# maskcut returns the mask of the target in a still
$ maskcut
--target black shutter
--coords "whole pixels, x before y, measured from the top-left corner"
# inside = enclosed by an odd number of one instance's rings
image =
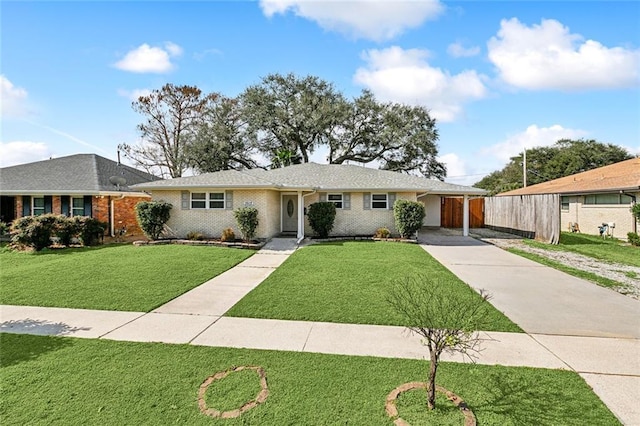
[[[32,215],[31,214],[31,196],[22,196],[23,207],[22,210],[22,215],[23,217]]]
[[[61,196],[61,214],[66,216],[70,216],[70,196]]]
[[[92,196],[84,196],[84,216],[92,217]]]
[[[52,213],[52,196],[44,196],[44,210],[45,214],[50,213]]]

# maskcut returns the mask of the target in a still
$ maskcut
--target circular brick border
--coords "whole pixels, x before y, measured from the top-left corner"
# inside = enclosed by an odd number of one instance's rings
[[[393,418],[395,426],[411,426],[408,422],[399,417],[396,405],[396,401],[399,395],[404,392],[416,389],[426,389],[427,384],[423,382],[410,382],[399,386],[389,393],[386,399],[385,409],[389,417]],[[477,422],[474,414],[471,410],[461,398],[455,394],[436,384],[436,391],[443,394],[460,409],[464,416],[464,426],[476,426]]]
[[[198,403],[200,411],[206,415],[215,418],[224,418],[222,419],[236,418],[245,412],[264,402],[269,395],[269,391],[267,385],[265,370],[261,367],[257,366],[239,366],[218,372],[213,375],[208,377],[201,385],[198,392]],[[255,370],[260,380],[261,389],[256,398],[247,402],[237,409],[222,412],[213,408],[208,408],[205,399],[205,395],[208,388],[214,381],[223,379],[233,372],[238,372],[244,370]]]

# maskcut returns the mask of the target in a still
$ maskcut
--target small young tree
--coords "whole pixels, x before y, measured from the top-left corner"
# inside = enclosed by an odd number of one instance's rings
[[[635,205],[634,203],[630,210],[637,221],[640,221],[640,203],[636,203]]]
[[[336,214],[336,209],[334,204],[330,202],[316,202],[309,206],[307,215],[308,217],[309,223],[315,234],[322,238],[327,238],[333,227]]]
[[[393,208],[396,227],[398,230],[402,238],[406,238],[415,234],[422,226],[424,217],[426,215],[424,206],[422,203],[403,199],[395,201]]]
[[[482,340],[477,332],[486,326],[489,306],[489,296],[481,290],[480,296],[470,289],[466,295],[458,297],[451,297],[448,285],[444,280],[424,275],[417,275],[396,280],[388,296],[388,302],[402,318],[408,329],[422,337],[422,344],[429,349],[430,365],[427,383],[427,406],[430,411],[435,408],[436,375],[441,355],[443,351],[460,353],[474,362]]]
[[[238,228],[243,235],[243,239],[246,241],[250,241],[254,238],[257,227],[259,223],[258,218],[258,210],[253,207],[245,207],[234,210],[234,214],[238,227]]]
[[[170,217],[171,204],[163,201],[145,201],[137,203],[135,207],[137,220],[140,227],[146,236],[152,240],[157,240],[164,230],[164,226]]]

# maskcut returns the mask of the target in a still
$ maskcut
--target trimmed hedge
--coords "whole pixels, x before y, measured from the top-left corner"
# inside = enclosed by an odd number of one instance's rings
[[[143,201],[136,204],[135,208],[137,220],[140,227],[146,236],[152,240],[157,240],[164,230],[164,226],[170,217],[171,204],[163,201]]]
[[[316,235],[321,238],[327,238],[333,228],[336,214],[336,209],[334,203],[328,202],[317,202],[312,204],[308,208],[308,212],[307,214],[310,225]]]
[[[246,241],[250,241],[254,238],[257,227],[259,223],[258,218],[258,210],[253,207],[243,207],[245,208],[240,208],[234,211],[234,215],[238,226],[238,228],[243,235],[243,239]]]
[[[402,238],[407,238],[415,234],[422,226],[424,218],[426,215],[424,205],[418,202],[407,200],[398,200],[394,203],[393,210],[396,227]]]

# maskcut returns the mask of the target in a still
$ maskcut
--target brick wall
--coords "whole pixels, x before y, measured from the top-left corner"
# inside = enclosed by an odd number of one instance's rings
[[[257,207],[259,224],[256,233],[256,238],[269,238],[278,233],[280,225],[279,218],[279,192],[266,190],[233,190],[233,210],[205,209],[195,209],[181,210],[181,191],[153,191],[152,200],[163,200],[172,204],[171,216],[167,224],[171,232],[171,236],[184,238],[190,232],[198,232],[209,238],[219,238],[225,228],[232,228],[238,237],[240,237],[233,211],[238,208],[248,206]],[[223,190],[216,189],[215,188],[215,193]],[[202,189],[198,191],[206,191]]]
[[[142,235],[143,234],[138,224],[135,211],[135,205],[142,201],[150,201],[150,197],[125,197],[121,199],[117,198],[113,200],[114,206],[114,227],[116,232],[124,226],[126,228],[128,236]]]
[[[57,195],[59,196],[53,196],[52,199],[52,213],[58,215],[62,213],[61,200],[61,196]]]
[[[387,227],[393,235],[398,233],[393,215],[392,205],[388,210],[373,209],[365,210],[363,204],[364,193],[350,192],[351,206],[349,210],[341,209],[337,209],[336,216],[333,229],[330,235],[368,235],[373,236],[376,230],[381,227]],[[396,200],[403,199],[416,201],[416,193],[396,193]],[[305,198],[305,208],[315,202],[319,201],[319,193]],[[305,216],[305,235],[309,236],[313,236],[313,231]]]
[[[613,236],[622,239],[626,239],[628,232],[634,232],[634,218],[630,211],[630,205],[600,205],[584,204],[584,196],[574,196],[569,198],[569,210],[561,212],[561,231],[568,231],[569,222],[578,223],[581,232],[586,234],[595,235],[599,235],[599,231],[598,227],[604,223],[614,222]],[[640,202],[640,193],[636,193],[636,197]]]
[[[15,209],[14,214],[15,212],[15,218],[19,218],[22,217],[23,209],[23,203],[22,196],[16,196],[15,199]]]
[[[233,191],[233,210],[203,209],[194,209],[182,210],[181,205],[181,191],[154,191],[152,195],[153,200],[163,200],[172,204],[171,216],[167,224],[173,237],[184,238],[190,232],[198,232],[209,238],[219,238],[224,228],[231,228],[240,236],[233,213],[235,209],[250,205],[257,208],[259,224],[256,233],[256,238],[269,238],[280,233],[281,227],[281,192],[268,190],[237,190]],[[338,209],[332,235],[373,235],[379,227],[388,227],[392,233],[397,234],[392,209],[382,210],[375,209],[363,210],[363,193],[351,192],[351,210]],[[416,202],[416,192],[396,193],[396,199],[407,199]],[[315,202],[320,201],[317,193],[304,198],[304,208]],[[305,216],[305,235],[312,236],[313,232]]]

